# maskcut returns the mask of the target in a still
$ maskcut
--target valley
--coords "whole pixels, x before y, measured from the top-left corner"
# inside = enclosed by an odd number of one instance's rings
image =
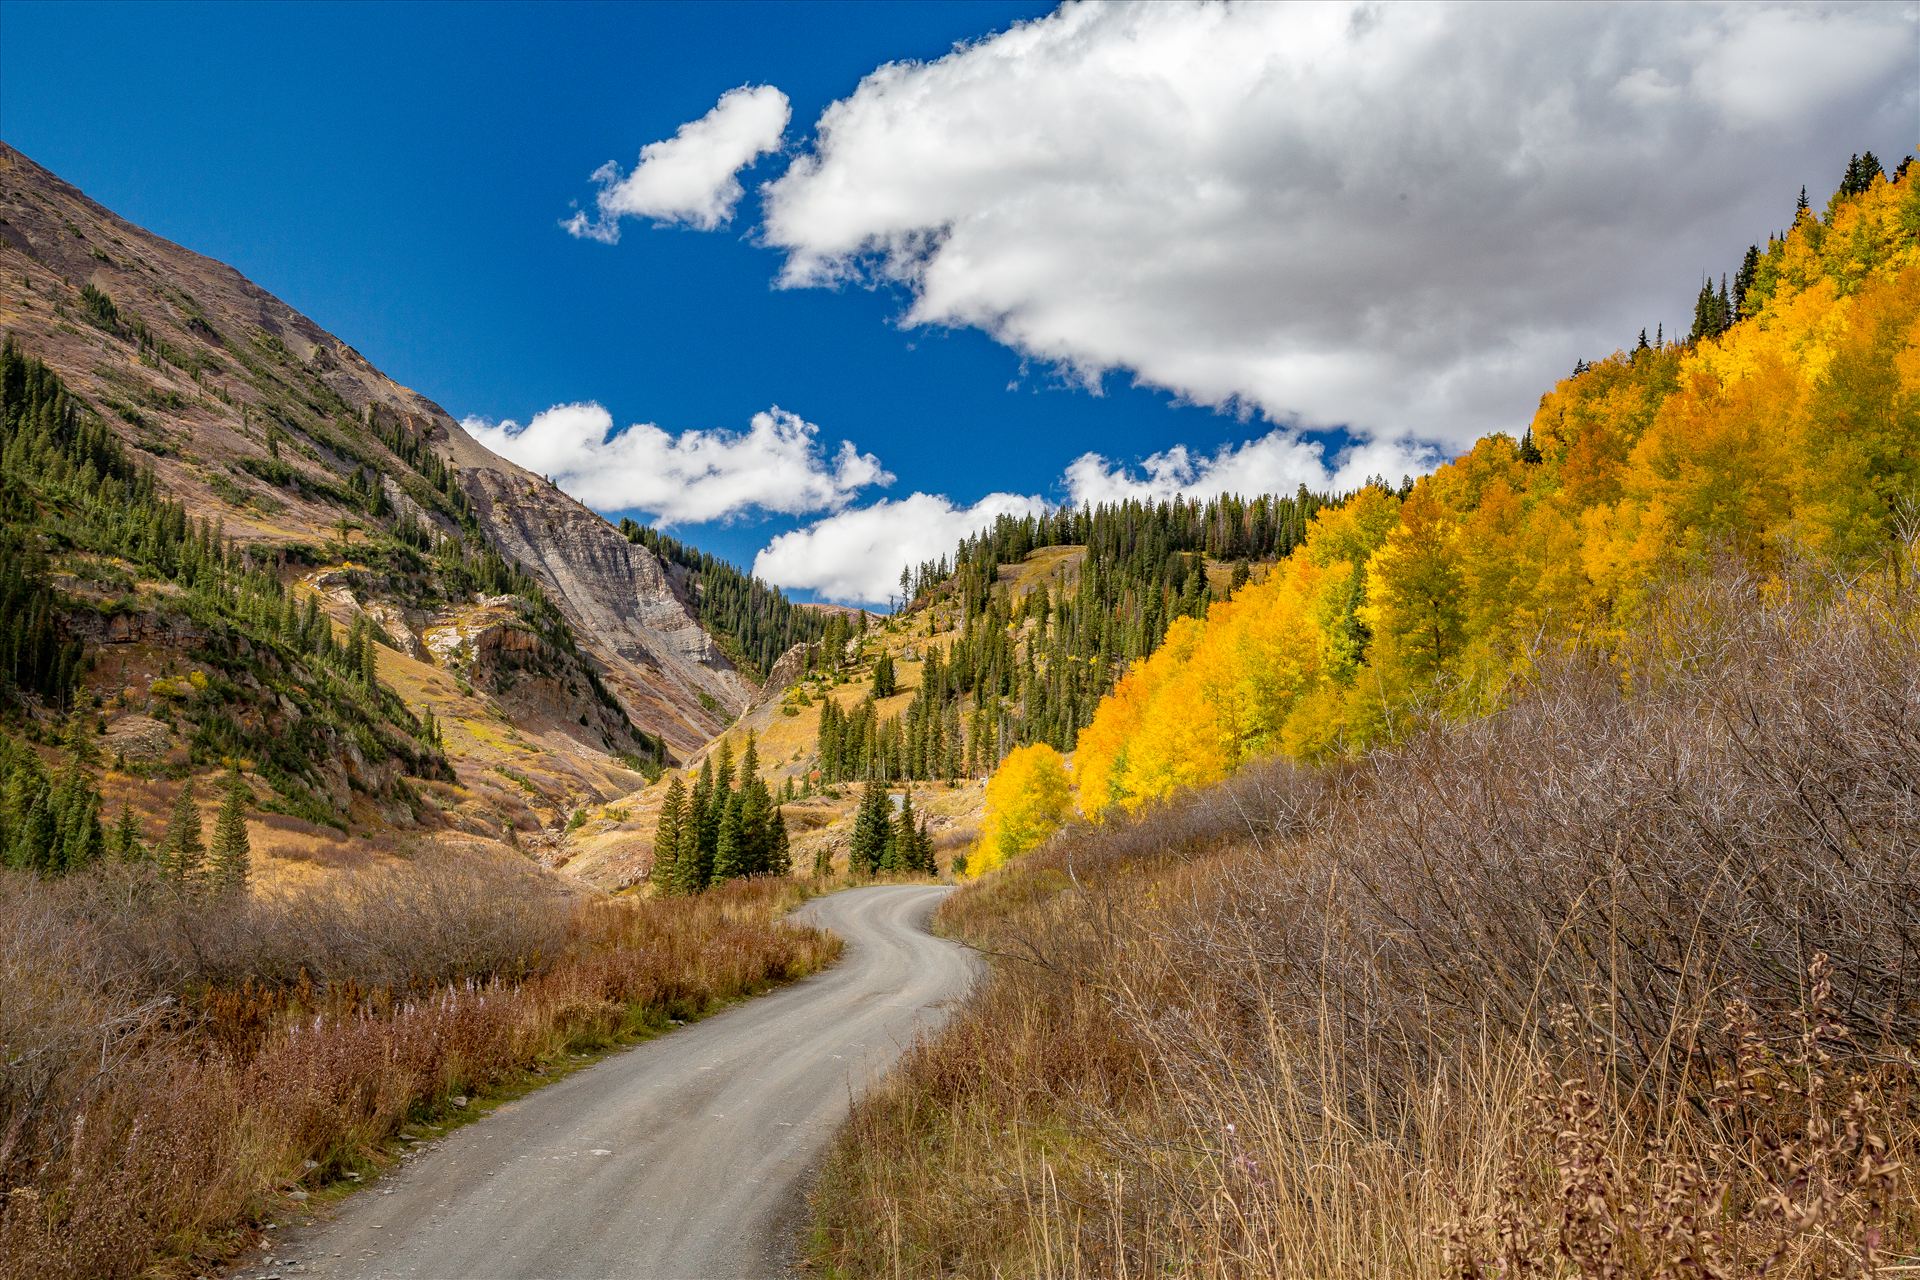
[[[380,9],[406,73],[325,43],[373,11],[317,6],[276,53],[338,111],[366,109],[313,168],[420,166],[262,235],[254,269],[455,408],[452,414],[235,269],[122,218],[15,144],[0,141],[0,1280],[821,1276],[1428,1280],[1880,1280],[1920,1270],[1920,182],[1862,149],[1791,193],[1873,86],[1908,119],[1913,87],[1867,54],[1913,34],[1914,14],[1837,9],[1409,8],[1083,4],[977,34],[941,7],[756,8],[755,49],[681,32],[706,6],[463,10],[462,35],[510,54],[514,85],[444,69],[447,10]],[[543,112],[650,104],[639,160],[592,169],[589,204],[523,205],[548,159],[491,119],[532,67]],[[893,51],[791,97],[739,69],[842,26]],[[196,115],[197,150],[150,225],[206,229],[218,129]],[[11,51],[54,16],[8,0],[8,112],[38,68]],[[160,10],[209,45],[275,13]],[[657,114],[687,76],[732,85],[702,118]],[[1392,141],[1314,119],[1419,106]],[[77,116],[121,95],[106,74],[52,96]],[[274,272],[310,234],[338,281]],[[122,60],[116,73],[158,101],[178,74]],[[1475,108],[1472,93],[1539,63],[1544,81]],[[260,103],[229,101],[223,129],[256,137]],[[489,138],[484,164],[442,164],[468,133]]]

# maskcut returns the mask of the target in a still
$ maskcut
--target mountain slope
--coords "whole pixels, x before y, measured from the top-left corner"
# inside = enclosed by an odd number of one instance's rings
[[[358,353],[230,269],[127,224],[24,156],[0,143],[0,328],[8,343],[0,497],[4,497],[8,627],[36,645],[25,668],[0,674],[0,708],[53,769],[52,743],[65,737],[78,768],[98,759],[99,814],[129,813],[133,833],[151,841],[186,779],[235,759],[254,781],[255,832],[276,875],[353,837],[425,826],[519,844],[519,833],[546,831],[548,841],[578,806],[629,794],[670,758],[696,753],[757,691],[701,620],[698,579],[535,476],[489,453],[440,408],[381,374]],[[76,850],[93,843],[91,813],[73,827]],[[100,751],[77,743],[83,726],[98,737]]]
[[[308,488],[273,493],[274,511],[228,500],[251,483],[235,469],[267,462],[265,444],[276,415],[311,418],[322,429],[337,418],[390,424],[449,463],[489,542],[538,576],[637,723],[683,753],[709,738],[752,691],[692,614],[661,559],[623,537],[595,513],[471,440],[443,409],[376,371],[359,353],[227,267],[133,227],[9,146],[0,148],[0,326],[59,372],[79,396],[122,417],[117,425],[136,447],[152,446],[156,475],[192,512],[221,514],[229,533],[246,540],[289,541],[325,536],[341,517],[337,506]],[[85,325],[91,287],[123,318],[121,335]]]

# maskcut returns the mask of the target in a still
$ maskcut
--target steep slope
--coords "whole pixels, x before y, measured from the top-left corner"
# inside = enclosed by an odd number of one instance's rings
[[[707,740],[752,691],[688,608],[659,557],[631,543],[595,513],[471,440],[442,408],[388,379],[351,348],[227,267],[160,239],[118,218],[11,147],[0,146],[0,327],[58,371],[77,395],[121,419],[114,424],[131,443],[152,453],[159,482],[195,514],[218,514],[232,537],[270,542],[320,539],[336,531],[342,512],[318,485],[337,481],[358,460],[320,439],[313,467],[290,464],[315,480],[260,495],[253,481],[269,470],[271,434],[311,427],[349,434],[353,421],[416,440],[451,466],[488,542],[537,576],[636,723],[683,753]],[[407,470],[390,448],[363,449],[394,474]],[[91,311],[117,316],[118,326],[88,325]]]
[[[577,807],[629,794],[669,759],[698,751],[758,689],[700,621],[696,580],[540,479],[487,452],[438,407],[379,373],[355,351],[229,269],[130,225],[0,143],[0,329],[7,341],[0,450],[7,626],[38,647],[0,674],[7,733],[37,744],[42,767],[61,768],[56,741],[96,779],[99,815],[130,813],[131,829],[150,841],[186,781],[236,759],[248,775],[265,872],[290,875],[349,836],[387,839],[419,826],[518,843],[523,832],[555,831]],[[16,755],[29,799],[46,791],[28,755]],[[92,814],[75,819],[74,850],[98,843]],[[77,742],[90,729],[101,751]]]

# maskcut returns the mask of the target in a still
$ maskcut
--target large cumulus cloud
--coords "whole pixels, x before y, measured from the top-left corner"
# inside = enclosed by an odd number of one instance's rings
[[[1628,342],[1642,325],[1683,319],[1702,270],[1732,266],[1743,240],[1787,223],[1800,183],[1828,190],[1850,150],[1904,146],[1916,105],[1916,25],[1912,6],[1218,5],[1163,0],[1148,5],[1074,5],[928,62],[883,65],[818,119],[812,146],[763,191],[764,241],[786,253],[779,280],[790,288],[879,279],[908,287],[907,325],[975,326],[1021,352],[1092,380],[1114,369],[1199,403],[1261,412],[1276,423],[1463,444],[1487,429],[1521,426],[1548,376]]]

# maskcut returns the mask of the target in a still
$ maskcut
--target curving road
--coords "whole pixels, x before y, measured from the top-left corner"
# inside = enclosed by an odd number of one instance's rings
[[[328,1220],[285,1233],[244,1275],[363,1280],[648,1280],[685,1277],[707,1280],[784,1275],[803,1219],[803,1188],[856,1094],[882,1073],[919,1032],[936,1024],[974,977],[974,962],[964,949],[926,933],[926,919],[946,889],[889,885],[842,892],[807,904],[799,918],[835,930],[848,944],[841,961],[820,974],[601,1061],[452,1133],[343,1204]]]

